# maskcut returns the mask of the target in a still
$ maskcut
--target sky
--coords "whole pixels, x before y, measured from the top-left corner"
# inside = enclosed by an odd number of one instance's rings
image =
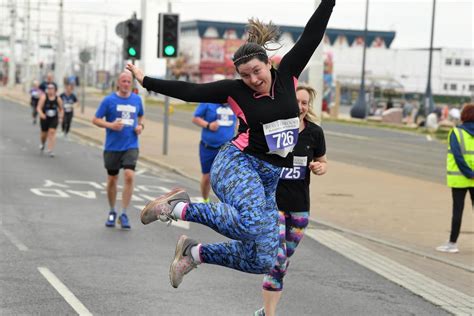
[[[314,9],[316,0],[171,0],[173,12],[179,13],[182,21],[197,19],[219,21],[246,22],[247,18],[256,17],[266,21],[271,20],[277,24],[304,26]],[[119,46],[120,40],[114,33],[115,24],[128,18],[134,10],[140,15],[141,0],[64,0],[66,38],[70,38],[82,45],[93,45],[104,41],[104,29],[108,29],[107,40]],[[429,47],[432,9],[433,0],[369,0],[369,30],[396,31],[396,36],[392,48],[420,48]],[[437,0],[434,46],[454,48],[473,48],[473,23],[474,9],[473,0]],[[328,27],[335,28],[363,29],[366,0],[338,0]],[[30,0],[32,11],[32,24],[37,26],[39,20],[42,35],[48,34],[53,38],[57,30],[57,16],[59,0]],[[0,0],[0,36],[9,32],[8,10],[7,5],[10,0]],[[166,0],[148,0],[149,6],[159,6],[166,10]],[[20,16],[22,16],[28,0],[16,0]],[[41,10],[38,12],[38,2]]]
[[[279,24],[304,26],[314,9],[316,0],[177,0],[171,0],[173,12],[180,13],[182,21],[197,19],[223,21],[244,22],[250,17],[257,17],[266,21],[271,20]],[[369,0],[369,29],[388,31],[396,31],[396,37],[393,46],[400,48],[429,47],[432,10],[433,0]],[[473,21],[474,9],[472,0],[436,0],[436,10],[434,46],[457,48],[473,48]],[[337,0],[333,14],[329,23],[329,27],[338,28],[363,29],[364,25],[366,0]],[[91,3],[97,3],[97,8],[112,12],[115,16],[111,20],[121,21],[121,13],[125,18],[134,10],[140,12],[141,0],[125,0],[93,1],[65,0],[65,6],[77,6],[90,9]],[[147,0],[151,2],[167,2],[162,0]]]

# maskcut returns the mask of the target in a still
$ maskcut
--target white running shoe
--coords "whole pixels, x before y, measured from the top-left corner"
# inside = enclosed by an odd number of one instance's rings
[[[456,243],[448,242],[436,248],[437,251],[451,253],[458,253],[459,251],[459,250]]]
[[[170,282],[172,287],[176,288],[180,285],[182,281],[184,276],[197,267],[197,265],[194,261],[191,254],[191,248],[198,245],[198,242],[194,240],[189,238],[185,235],[181,235],[179,239],[176,246],[175,252],[175,256],[170,267],[169,274]]]

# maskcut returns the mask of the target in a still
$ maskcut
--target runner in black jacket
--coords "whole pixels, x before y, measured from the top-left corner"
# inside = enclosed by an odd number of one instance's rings
[[[225,80],[204,84],[196,84],[178,81],[162,80],[145,77],[140,69],[131,64],[126,66],[146,89],[192,102],[229,103],[240,122],[239,132],[232,142],[222,147],[214,162],[211,172],[211,184],[221,203],[191,203],[187,194],[183,189],[175,189],[151,202],[142,210],[141,219],[144,225],[156,220],[168,221],[180,219],[203,224],[232,239],[231,242],[203,245],[182,235],[178,241],[174,259],[170,268],[171,286],[176,287],[181,283],[183,276],[201,262],[216,264],[251,273],[265,274],[272,268],[278,249],[278,211],[275,199],[275,192],[282,167],[293,167],[292,151],[298,139],[299,111],[295,93],[297,79],[322,39],[336,0],[323,0],[307,24],[300,38],[289,52],[282,59],[278,70],[273,69],[265,50],[265,44],[276,37],[276,28],[271,24],[266,26],[257,21],[250,20],[249,40],[235,52],[233,62],[242,80]]]

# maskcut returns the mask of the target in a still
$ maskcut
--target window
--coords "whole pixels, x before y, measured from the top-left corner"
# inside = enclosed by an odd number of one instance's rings
[[[448,90],[448,84],[446,83],[444,83],[443,88],[444,86],[444,90]]]
[[[457,66],[461,65],[461,59],[455,59],[455,65]]]
[[[470,84],[469,86],[469,90],[470,92],[474,92],[474,84]]]
[[[457,84],[450,84],[450,90],[455,91],[457,90]]]
[[[470,66],[471,64],[471,60],[469,59],[465,59],[464,62],[465,67],[466,66]]]
[[[451,58],[447,58],[445,62],[447,66],[448,65],[452,65],[452,59]]]

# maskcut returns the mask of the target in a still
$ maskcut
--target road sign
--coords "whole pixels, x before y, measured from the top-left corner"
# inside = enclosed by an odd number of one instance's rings
[[[80,61],[84,63],[88,63],[91,59],[91,53],[87,50],[82,50],[79,55]]]

